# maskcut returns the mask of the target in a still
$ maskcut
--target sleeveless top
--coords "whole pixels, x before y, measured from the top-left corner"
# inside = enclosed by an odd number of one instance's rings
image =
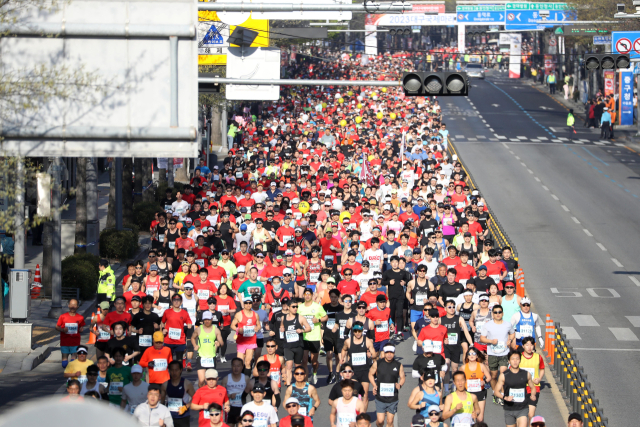
[[[150,280],[150,276],[147,276],[144,281],[145,289],[146,294],[152,297],[154,292],[159,290],[160,288],[160,276],[156,276],[156,280],[152,281]]]
[[[369,331],[369,318],[365,318],[365,320],[360,323],[363,323],[363,337],[367,337],[367,335]],[[354,317],[352,324],[357,321],[357,314],[356,317]]]
[[[455,408],[459,404],[457,403],[462,403],[463,407],[454,414],[451,418],[451,424],[455,426],[455,424],[460,423],[469,423],[471,426],[474,422],[472,416],[473,411],[474,407],[473,405],[472,394],[466,391],[466,396],[463,400],[459,398],[457,391],[452,392],[452,398],[450,410]]]
[[[258,361],[264,360],[270,363],[270,373],[269,375],[271,380],[276,381],[276,382],[280,388],[281,382],[281,372],[282,366],[280,361],[280,357],[276,354],[276,361],[272,363],[268,359],[268,355],[264,354]]]
[[[471,332],[470,321],[471,316],[473,311],[473,307],[474,303],[472,302],[471,302],[469,307],[465,308],[466,301],[461,306],[459,312],[460,317],[462,317],[466,324],[468,330]]]
[[[297,314],[293,320],[287,320],[288,315],[283,318],[284,334],[284,348],[298,348],[303,346],[303,334],[297,333],[296,329],[303,329],[299,319],[299,315]]]
[[[518,411],[527,408],[528,404],[526,396],[526,387],[528,383],[527,376],[527,371],[520,369],[517,373],[513,373],[509,368],[504,374],[504,396],[513,396],[513,401],[504,401],[504,410]]]
[[[425,282],[423,286],[418,283],[419,278],[415,278],[415,285],[411,293],[412,299],[414,299],[414,303],[411,307],[411,310],[418,311],[423,311],[425,303],[427,302],[430,294],[429,282],[425,277]]]
[[[307,280],[311,283],[316,283],[320,281],[320,274],[322,270],[322,265],[320,259],[317,263],[310,260],[309,259],[308,275]]]
[[[163,316],[165,310],[169,308],[171,305],[170,291],[168,289],[167,293],[167,297],[162,295],[162,291],[161,289],[157,291],[159,292],[158,298],[155,302],[155,304],[159,306],[161,308],[155,309],[153,311],[161,317]]]
[[[476,362],[476,370],[471,371],[468,364],[465,364],[464,371],[467,379],[466,383],[467,391],[474,393],[481,392],[483,389],[481,384],[481,380],[483,379],[484,375],[482,371],[480,362]]]
[[[237,326],[242,328],[242,333],[237,333],[236,342],[237,344],[244,345],[257,344],[256,331],[257,333],[256,327],[258,318],[256,313],[253,311],[250,317],[245,316],[244,309],[241,313],[241,319]]]
[[[366,338],[363,333],[362,343],[356,345],[353,335],[350,339],[350,344],[348,352],[349,358],[354,370],[359,372],[364,371],[368,372],[371,366],[372,362],[367,355]]]
[[[300,404],[299,410],[299,414],[306,416],[310,416],[308,415],[313,405],[313,401],[308,391],[309,389],[309,384],[310,383],[306,382],[303,388],[298,388],[295,383],[292,384],[292,388],[291,397],[297,398]]]
[[[447,316],[441,317],[441,324],[447,328],[447,333],[449,341],[449,344],[446,344],[446,347],[451,348],[456,346],[460,346],[463,341],[464,337],[462,330],[459,323],[459,316],[454,315],[454,318],[448,318]]]
[[[516,343],[521,346],[522,340],[527,337],[535,337],[535,322],[534,318],[533,313],[529,313],[529,317],[525,317],[521,311],[519,313],[519,320],[515,327],[516,333]]]
[[[423,409],[415,411],[428,418],[428,409],[430,405],[440,405],[440,394],[436,389],[434,394],[427,394],[426,390],[422,389],[422,398],[419,403],[425,402],[427,404]]]
[[[178,415],[179,408],[185,405],[184,401],[184,397],[187,395],[186,391],[186,387],[184,386],[185,378],[181,378],[178,386],[174,386],[170,379],[167,383],[166,391],[167,401],[167,406],[170,411],[173,418],[190,418],[190,411],[189,409],[182,415]]]
[[[229,395],[236,394],[236,396],[233,400],[229,396],[231,406],[241,408],[243,405],[241,400],[241,396],[246,387],[247,382],[245,374],[241,374],[241,379],[237,382],[233,380],[232,374],[228,374],[227,379],[227,383],[226,388]]]
[[[90,388],[87,388],[86,384],[88,383],[84,382],[81,385],[81,389],[79,395],[82,396],[86,394],[87,392],[94,391],[98,393],[99,395],[99,400],[102,400],[102,395],[100,395],[100,382],[97,381],[94,387]]]
[[[183,309],[188,313],[193,325],[196,321],[197,307],[195,296],[190,299],[185,296],[187,295],[183,295],[182,306]]]
[[[171,233],[170,229],[167,232],[167,245],[168,249],[172,252],[175,248],[175,242],[180,236],[180,230],[176,228],[175,233]],[[173,253],[172,256],[173,258]]]
[[[168,277],[169,275],[169,265],[165,260],[165,267],[161,268],[159,264],[157,262],[156,264],[158,268],[158,276],[161,277]]]
[[[480,315],[480,309],[476,310],[475,323],[476,331],[474,334],[474,342],[480,343],[480,338],[483,325],[492,319],[490,308],[486,315]]]
[[[502,304],[504,314],[503,315],[503,319],[510,323],[512,318],[514,314],[520,311],[520,307],[517,301],[517,297],[514,293],[513,299],[511,301],[507,300],[506,296],[503,296],[501,306]]]
[[[337,417],[336,427],[350,427],[350,423],[356,421],[357,414],[358,416],[360,411],[357,411],[357,403],[358,399],[356,397],[352,397],[351,402],[347,403],[344,403],[344,397],[341,397],[336,400],[336,419]]]
[[[212,324],[212,330],[207,333],[204,329],[204,325],[201,325],[198,337],[198,346],[199,344],[198,354],[200,357],[200,363],[203,368],[215,368],[216,347],[215,345],[216,339],[216,326]]]
[[[443,236],[452,235],[456,234],[455,233],[455,226],[453,226],[453,213],[450,213],[448,217],[447,216],[443,216],[442,224],[442,228]],[[451,224],[452,225],[445,225],[445,220],[450,220]]]

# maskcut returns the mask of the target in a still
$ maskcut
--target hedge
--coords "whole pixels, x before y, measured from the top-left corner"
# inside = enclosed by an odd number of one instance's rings
[[[151,223],[155,218],[155,213],[163,211],[158,202],[141,202],[134,205],[133,209],[134,219],[135,223],[139,230],[148,231]]]
[[[168,183],[164,182],[163,183],[159,183],[155,191],[155,199],[158,203],[166,197],[166,191],[168,187]],[[185,184],[184,183],[174,182],[174,185],[172,193],[172,197],[175,197],[178,191],[183,192]]]
[[[75,288],[80,289],[80,295],[81,299],[86,300],[93,298],[96,292],[99,276],[98,264],[100,257],[88,253],[84,253],[66,257],[61,264],[62,285],[66,288]]]
[[[100,234],[100,253],[103,258],[125,260],[133,257],[139,248],[138,237],[139,228],[135,225],[131,226],[125,226],[125,228],[131,228],[119,231],[112,229],[105,229]]]

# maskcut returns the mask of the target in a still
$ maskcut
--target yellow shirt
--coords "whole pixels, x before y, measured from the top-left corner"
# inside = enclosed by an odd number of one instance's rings
[[[92,365],[95,363],[90,360],[85,360],[85,362],[81,362],[76,359],[69,363],[65,369],[63,373],[77,373],[79,370],[81,373],[81,377],[79,378],[75,376],[70,379],[76,379],[82,382],[86,382],[86,373],[87,367]]]

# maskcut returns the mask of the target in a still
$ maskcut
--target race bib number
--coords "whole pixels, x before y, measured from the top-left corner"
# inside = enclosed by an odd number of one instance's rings
[[[244,326],[243,328],[242,335],[245,337],[251,337],[255,335],[255,326],[251,325],[253,326]]]
[[[369,304],[369,309],[373,309],[377,307],[377,303],[375,302],[373,302]]]
[[[525,388],[515,389],[511,388],[509,392],[509,396],[513,397],[513,401],[517,403],[521,403],[524,402],[525,398]]]
[[[419,306],[423,306],[426,302],[428,299],[428,295],[424,294],[416,294],[415,304]]]
[[[156,372],[166,371],[168,366],[168,363],[166,359],[154,359],[154,366],[153,370]]]
[[[458,334],[456,333],[448,333],[448,341],[449,345],[457,345],[458,343]]]
[[[271,372],[270,373],[270,378],[274,381],[278,383],[280,382],[280,373],[278,372],[273,371]]]
[[[87,382],[87,377],[86,375],[82,375],[77,378],[77,380],[81,383],[79,384],[83,384]]]
[[[472,392],[478,392],[482,391],[482,384],[480,379],[468,379],[467,382],[467,391]]]
[[[316,283],[319,281],[320,273],[310,273],[309,277],[309,281],[312,283]]]
[[[150,335],[140,335],[139,338],[139,346],[142,347],[151,347],[152,345],[152,336]]]
[[[286,341],[289,343],[298,342],[299,340],[299,334],[295,331],[286,331]]]
[[[377,325],[376,326],[376,332],[386,332],[389,330],[389,326],[388,321],[381,321],[381,324]]]
[[[324,258],[325,262],[329,260],[333,261],[333,257],[334,259],[333,255],[325,255]]]
[[[456,202],[456,208],[459,210],[463,209],[465,207],[465,203],[463,202]]]
[[[225,316],[229,314],[229,305],[220,305],[217,307],[220,312]]]
[[[76,323],[65,323],[65,327],[66,327],[68,331],[66,333],[70,335],[79,333],[78,332],[78,324]]]
[[[354,353],[356,354],[352,354],[352,364],[355,366],[362,366],[366,364],[366,353]]]
[[[172,209],[172,206],[170,205],[165,205],[164,208],[167,212],[168,211]]]
[[[163,243],[165,239],[165,235],[163,234],[158,234],[158,239],[160,243]]]
[[[391,383],[381,383],[380,386],[380,396],[383,397],[393,397],[395,393],[395,384]]]
[[[300,212],[294,212],[294,217],[296,220],[300,220],[302,218],[303,214]]]
[[[109,395],[120,395],[123,393],[118,389],[122,387],[123,387],[123,382],[112,382],[110,383],[109,384],[109,389],[108,391]]]
[[[179,410],[183,405],[182,399],[178,398],[167,397],[167,408],[172,412],[178,412]]]
[[[169,330],[168,335],[170,339],[176,340],[180,340],[183,330],[179,328],[169,328]]]
[[[99,339],[102,340],[108,340],[112,337],[111,336],[109,331],[105,331],[101,329],[100,328]]]
[[[331,318],[327,320],[326,325],[327,329],[332,329],[335,325],[335,319]]]
[[[208,357],[206,358],[201,358],[200,361],[201,366],[205,368],[211,368],[215,367],[215,361],[213,357]]]
[[[307,416],[308,411],[306,406],[300,406],[298,410],[298,413],[303,416]]]
[[[521,338],[529,337],[533,336],[533,326],[531,325],[521,325],[520,328],[520,334]]]
[[[169,248],[173,250],[174,248],[175,250],[175,241],[171,242],[168,243]]]
[[[204,260],[202,259],[196,259],[195,262],[200,268],[204,268]]]
[[[342,325],[339,329],[339,337],[340,339],[344,339],[344,337],[345,327],[343,326]]]
[[[501,353],[505,352],[506,348],[505,342],[499,341],[498,344],[494,345],[491,345],[491,348],[494,353]]]
[[[442,341],[436,341],[426,340],[424,341],[423,342],[423,349],[430,344],[431,345],[433,346],[433,353],[441,353],[442,351]]]
[[[206,300],[210,297],[209,296],[210,291],[206,289],[201,289],[197,291],[197,295],[199,300]]]
[[[476,331],[479,333],[481,332],[482,328],[486,322],[482,321],[476,321],[475,323],[476,327]]]
[[[499,277],[501,276],[497,275],[490,275],[489,277],[494,280],[495,283],[497,284],[499,281]]]
[[[340,414],[338,415],[338,419],[337,426],[340,427],[349,427],[351,423],[356,421],[356,415],[357,414],[354,413],[350,414]]]
[[[130,413],[133,414],[134,414],[135,410],[136,409],[138,405],[130,405],[129,408]]]
[[[306,315],[302,316],[305,317],[308,323],[311,327],[314,327],[315,321],[315,316],[313,315]]]
[[[514,273],[510,271],[509,271],[506,276],[506,279],[509,281],[513,281],[514,277]]]

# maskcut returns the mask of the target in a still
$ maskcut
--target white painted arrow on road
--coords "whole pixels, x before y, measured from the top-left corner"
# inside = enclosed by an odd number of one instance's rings
[[[553,108],[542,106],[540,106],[541,109],[546,110],[553,110]]]

